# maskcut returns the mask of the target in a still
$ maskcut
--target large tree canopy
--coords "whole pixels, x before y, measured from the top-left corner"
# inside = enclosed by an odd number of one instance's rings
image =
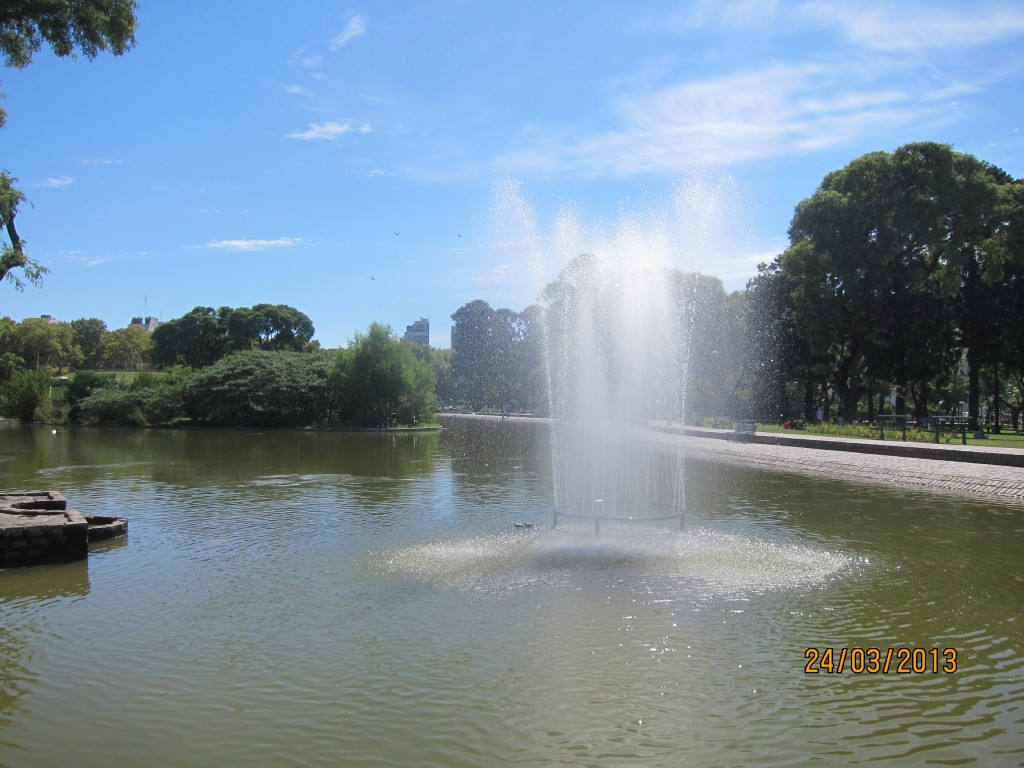
[[[66,57],[79,52],[91,59],[104,50],[120,56],[135,45],[136,13],[137,3],[133,0],[5,0],[0,6],[0,51],[5,56],[7,66],[22,68],[31,63],[34,54],[40,50],[43,42],[47,42],[57,56]]]
[[[917,401],[920,416],[928,401],[928,384],[942,378],[963,351],[970,376],[969,414],[979,416],[978,375],[983,366],[998,365],[1007,345],[998,343],[998,327],[1013,327],[1001,313],[1008,284],[1021,272],[1022,254],[1010,244],[1021,221],[1019,183],[997,168],[942,144],[917,142],[890,152],[872,152],[827,175],[814,195],[798,204],[790,229],[791,246],[780,258],[780,269],[790,282],[794,328],[813,355],[825,355],[815,374],[821,387],[835,390],[847,419],[854,418],[859,400],[875,380],[888,381]]]
[[[269,351],[303,351],[317,347],[316,342],[311,341],[315,330],[312,322],[307,315],[288,305],[256,304],[252,308],[210,307],[196,307],[184,316],[162,324],[154,330],[152,359],[155,364],[163,367],[182,364],[195,368],[211,365],[230,352],[254,349]]]
[[[543,311],[539,306],[532,306],[519,313],[506,308],[494,309],[485,301],[475,300],[462,306],[451,316],[454,322],[452,346],[451,371],[454,387],[451,397],[475,408],[507,406],[512,409],[536,411],[547,407],[543,365],[543,341],[541,327]]]

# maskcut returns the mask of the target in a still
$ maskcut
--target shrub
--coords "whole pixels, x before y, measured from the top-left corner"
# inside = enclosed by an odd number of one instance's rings
[[[330,357],[322,353],[244,351],[231,354],[214,364],[194,372],[185,383],[182,394],[185,413],[196,420],[219,426],[291,427],[312,425],[325,421],[330,411],[330,399],[327,384],[327,373]]]
[[[141,374],[127,382],[116,381],[113,376],[103,381],[77,402],[76,417],[86,423],[143,426],[148,425],[167,424],[182,418],[184,413],[183,394],[183,377],[179,375],[158,376],[151,374]]]
[[[0,388],[0,407],[4,415],[15,417],[26,423],[33,422],[37,407],[49,392],[51,377],[42,371],[30,370],[22,370],[14,373]]]
[[[68,420],[73,421],[80,420],[81,414],[80,403],[98,390],[115,384],[116,378],[114,374],[104,374],[89,370],[76,372],[70,379],[65,388],[65,399],[68,409]]]
[[[866,438],[877,437],[877,430],[864,425],[850,425],[852,424],[841,425],[829,422],[824,422],[817,424],[812,424],[807,426],[807,432],[813,434],[859,438]]]

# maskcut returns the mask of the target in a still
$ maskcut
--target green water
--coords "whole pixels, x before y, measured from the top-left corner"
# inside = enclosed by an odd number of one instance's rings
[[[1017,766],[1024,758],[1024,508],[691,461],[687,464],[688,530],[592,533],[588,530],[550,529],[551,470],[546,426],[465,421],[438,435],[100,430],[0,426],[0,488],[60,490],[83,513],[127,516],[129,538],[94,547],[87,563],[0,571],[0,766],[468,766],[946,765]],[[808,647],[956,649],[956,672],[861,673],[805,674]],[[533,530],[513,529],[514,520],[539,523]]]

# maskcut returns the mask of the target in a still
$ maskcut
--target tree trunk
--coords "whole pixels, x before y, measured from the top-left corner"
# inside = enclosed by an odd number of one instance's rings
[[[994,365],[994,379],[993,383],[994,395],[994,410],[995,412],[991,432],[996,434],[1000,433],[1000,384],[998,364]]]
[[[4,278],[11,269],[24,266],[27,261],[24,254],[23,244],[17,233],[14,222],[14,215],[9,212],[3,217],[6,228],[11,241],[12,248],[15,258],[0,260],[0,281]]]
[[[914,415],[919,420],[928,418],[928,402],[930,391],[929,383],[926,381],[921,381],[917,397],[915,397],[915,408]]]
[[[980,378],[977,364],[974,358],[973,350],[968,349],[967,354],[968,380],[968,415],[970,422],[971,429],[978,431],[978,419],[980,408]]]

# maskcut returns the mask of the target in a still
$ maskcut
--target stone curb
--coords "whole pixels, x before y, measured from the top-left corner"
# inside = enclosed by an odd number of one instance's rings
[[[875,441],[859,439],[787,435],[773,433],[739,437],[730,431],[672,425],[658,424],[651,427],[659,431],[693,437],[751,443],[761,445],[772,445],[900,457],[999,465],[1024,468],[1024,451],[1013,449],[992,449],[974,446],[936,445],[895,441]]]

